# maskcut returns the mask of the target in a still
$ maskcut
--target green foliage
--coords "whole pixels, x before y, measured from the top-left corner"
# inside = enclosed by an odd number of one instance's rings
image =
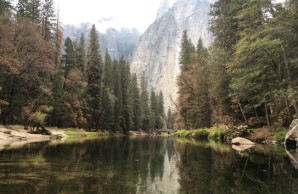
[[[69,136],[70,137],[82,137],[86,138],[90,137],[94,137],[97,138],[95,137],[108,136],[109,134],[109,133],[105,131],[104,132],[98,131],[100,132],[88,132],[79,130],[69,129],[65,129],[65,134]]]
[[[210,139],[216,139],[214,140],[222,139],[224,135],[224,130],[219,128],[214,129],[216,130],[211,131],[208,137]]]
[[[179,137],[184,137],[188,138],[192,137],[200,139],[206,139],[207,141],[209,134],[210,136],[210,131],[209,133],[208,129],[197,129],[193,130],[179,130],[174,134]]]
[[[208,138],[210,134],[211,133],[207,130],[209,129],[197,129],[193,131],[192,136],[196,138],[203,139],[208,139]]]
[[[101,55],[99,49],[100,49],[100,45],[98,39],[97,31],[96,30],[95,25],[93,25],[91,30],[90,33],[90,39],[88,51],[87,76],[86,102],[88,103],[87,109],[88,121],[89,129],[94,129],[98,130],[100,128],[100,124],[101,118],[103,112],[103,108],[101,99],[102,87],[102,60]]]
[[[285,142],[284,141],[285,137],[287,133],[287,131],[280,131],[276,133],[274,137],[274,140],[278,142],[279,143]]]

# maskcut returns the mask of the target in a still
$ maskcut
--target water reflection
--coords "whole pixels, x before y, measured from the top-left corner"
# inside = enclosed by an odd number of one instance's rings
[[[67,144],[51,145],[47,142],[31,144],[20,149],[4,150],[0,152],[0,193],[49,193],[53,194],[58,193],[143,193],[226,193],[251,193],[297,193],[298,174],[289,161],[288,157],[283,152],[271,151],[265,151],[259,148],[252,149],[247,152],[240,154],[227,145],[218,144],[214,142],[207,143],[178,140],[172,138],[154,137],[143,137],[127,138],[112,138],[82,142],[75,142]]]

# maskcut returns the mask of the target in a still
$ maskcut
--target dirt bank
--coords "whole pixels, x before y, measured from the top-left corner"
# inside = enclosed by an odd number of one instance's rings
[[[8,147],[18,147],[24,145],[28,143],[46,141],[59,141],[63,140],[68,137],[67,136],[62,130],[51,130],[52,135],[48,135],[30,134],[25,130],[21,127],[17,127],[16,129],[8,129],[4,126],[0,124],[0,150],[1,150]]]

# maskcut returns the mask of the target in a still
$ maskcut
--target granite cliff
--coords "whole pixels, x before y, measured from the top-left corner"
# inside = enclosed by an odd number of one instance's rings
[[[158,93],[162,89],[165,99],[165,106],[166,110],[169,106],[173,106],[171,99],[175,100],[177,97],[177,90],[176,81],[180,71],[179,66],[179,60],[180,44],[183,31],[187,30],[189,37],[196,46],[199,38],[201,37],[205,46],[209,46],[212,40],[212,36],[208,29],[210,7],[214,0],[177,0],[172,7],[169,7],[168,0],[163,0],[159,9],[156,20],[151,24],[141,37],[132,56],[131,65],[131,71],[136,73],[140,78],[143,74],[147,78],[149,91],[152,89]]]

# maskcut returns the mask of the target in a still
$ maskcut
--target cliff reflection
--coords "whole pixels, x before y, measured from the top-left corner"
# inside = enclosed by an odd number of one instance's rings
[[[282,152],[266,151],[264,149],[256,148],[240,154],[231,149],[230,145],[225,145],[214,142],[202,142],[184,141],[172,138],[156,137],[142,137],[124,138],[110,138],[90,141],[56,145],[50,145],[46,142],[31,144],[19,149],[6,150],[0,151],[0,193],[63,193],[67,194],[74,193],[192,193],[220,193],[252,194],[256,193],[298,193],[298,174],[291,164],[287,155]]]

